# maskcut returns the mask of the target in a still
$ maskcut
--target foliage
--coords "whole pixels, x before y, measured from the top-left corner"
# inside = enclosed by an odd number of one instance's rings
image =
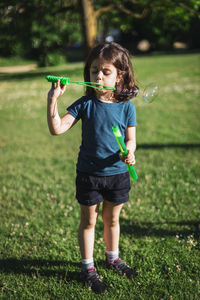
[[[104,296],[95,295],[79,282],[80,256],[77,244],[77,232],[79,221],[79,207],[75,199],[75,167],[80,144],[81,126],[79,122],[67,133],[57,137],[49,135],[46,118],[46,97],[50,84],[44,79],[45,73],[58,74],[68,74],[74,80],[82,80],[82,63],[39,69],[29,73],[9,74],[0,74],[1,101],[0,106],[0,154],[1,158],[0,169],[0,233],[1,237],[0,248],[0,299],[114,299],[134,300],[159,299],[199,299],[199,197],[200,193],[199,164],[200,131],[199,114],[199,55],[195,54],[188,55],[140,57],[134,59],[133,64],[141,89],[153,80],[159,85],[160,91],[158,98],[151,104],[144,104],[139,95],[134,101],[137,111],[137,136],[136,169],[140,179],[132,185],[129,202],[125,204],[120,218],[121,226],[120,255],[128,264],[135,266],[139,271],[139,277],[132,282],[107,270],[104,263],[103,223],[100,215],[97,221],[95,251],[94,256],[99,273],[110,289]],[[83,94],[82,87],[70,84],[66,93],[59,101],[59,110],[62,115],[66,112],[66,107]]]
[[[191,35],[191,29],[194,22],[197,22],[198,18],[198,8],[197,1],[193,0],[188,1],[182,1],[177,3],[177,1],[165,1],[166,5],[160,5],[159,1],[155,1],[155,6],[152,7],[152,12],[151,19],[149,19],[149,26],[148,31],[151,30],[151,34],[153,42],[157,44],[157,47],[163,49],[172,48],[173,42],[179,41],[183,41],[189,44],[189,46],[195,46],[192,43],[190,33]],[[196,47],[200,47],[200,45],[197,41]]]
[[[56,57],[56,53],[62,50],[64,55],[64,48],[66,44],[74,42],[78,39],[80,39],[80,26],[78,20],[78,16],[75,9],[76,1],[57,1],[51,2],[43,0],[42,1],[34,0],[29,1],[16,1],[11,5],[6,3],[1,6],[0,12],[2,20],[0,27],[1,32],[0,37],[0,50],[3,55],[17,55],[33,57],[39,60],[39,65],[52,65],[52,56]],[[58,59],[56,59],[56,60],[58,64]]]
[[[34,0],[26,1],[17,0],[9,1],[3,0],[0,4],[0,56],[21,56],[38,60],[40,66],[58,63],[61,63],[66,55],[66,48],[82,41],[82,28],[85,28],[81,22],[80,13],[83,14],[79,7],[80,0],[68,0],[56,1]],[[165,1],[157,0],[153,1],[145,0],[124,0],[126,1],[115,0],[108,4],[107,0],[87,0],[94,8],[95,14],[90,17],[90,21],[95,17],[94,23],[98,22],[98,32],[96,32],[96,36],[103,40],[111,28],[118,29],[121,33],[121,40],[124,45],[130,48],[135,49],[138,42],[142,39],[150,39],[153,50],[168,49],[172,47],[173,42],[178,41],[183,41],[188,43],[190,47],[196,48],[200,47],[198,35],[200,23],[198,16],[199,6],[199,0],[169,0]],[[89,30],[94,31],[96,27],[90,26]],[[61,56],[61,60],[57,59],[59,52]],[[55,61],[51,58],[55,57]]]
[[[160,49],[165,50],[173,48],[173,43],[177,41],[186,42],[189,47],[198,48],[200,47],[199,39],[195,36],[194,32],[192,33],[194,27],[200,28],[200,24],[198,14],[200,2],[195,0],[175,1],[171,0],[165,1],[156,0],[156,1],[141,0],[135,1],[124,1],[122,5],[120,1],[116,0],[115,2],[119,9],[115,9],[102,16],[103,27],[108,28],[112,27],[116,29],[117,28],[121,31],[123,42],[127,48],[134,48],[141,39],[146,39],[150,41],[153,50],[158,50]]]

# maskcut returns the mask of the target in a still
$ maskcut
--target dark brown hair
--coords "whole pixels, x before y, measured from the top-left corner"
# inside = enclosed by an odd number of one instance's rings
[[[107,61],[111,63],[116,67],[118,74],[121,78],[119,83],[116,84],[114,93],[114,97],[119,101],[126,101],[136,96],[138,92],[138,88],[136,85],[136,80],[133,71],[132,64],[130,59],[130,55],[127,49],[123,48],[122,46],[116,43],[112,42],[113,43],[107,43],[101,44],[92,49],[86,61],[84,72],[84,78],[85,82],[90,82],[90,69],[92,62],[96,59],[101,59]],[[86,95],[91,96],[95,95],[95,89],[86,86]]]

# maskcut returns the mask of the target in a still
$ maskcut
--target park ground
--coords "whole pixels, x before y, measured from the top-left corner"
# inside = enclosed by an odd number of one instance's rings
[[[156,299],[192,299],[199,299],[199,238],[200,158],[199,83],[199,54],[185,54],[181,55],[166,55],[139,57],[133,58],[133,65],[141,90],[140,96],[133,100],[137,111],[137,135],[136,168],[139,178],[137,182],[133,182],[129,201],[123,208],[120,221],[121,225],[120,255],[128,264],[136,267],[140,275],[133,281],[118,276],[105,268],[104,260],[103,223],[100,215],[97,224],[94,256],[99,273],[108,286],[107,294],[101,296],[95,295],[79,282],[80,255],[77,240],[77,232],[79,221],[79,208],[74,195],[75,167],[81,139],[81,126],[80,122],[69,132],[60,136],[50,136],[46,120],[46,96],[50,85],[45,79],[45,75],[68,75],[74,80],[83,80],[82,73],[83,63],[67,64],[55,67],[43,68],[20,72],[0,72],[0,87],[1,91],[0,108],[0,221],[0,299],[132,299],[137,300]],[[64,114],[67,106],[83,94],[82,86],[70,84],[66,93],[59,101],[59,114]],[[152,104],[146,104],[142,98],[142,90],[153,81],[159,86],[159,95]]]

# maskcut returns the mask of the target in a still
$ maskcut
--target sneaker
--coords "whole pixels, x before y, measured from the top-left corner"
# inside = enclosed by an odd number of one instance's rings
[[[81,276],[81,280],[87,284],[89,288],[90,288],[96,293],[100,294],[105,292],[106,288],[105,284],[102,282],[97,273],[96,268],[92,268],[86,271],[81,271],[80,278]]]
[[[118,274],[122,275],[126,275],[129,278],[133,278],[137,276],[138,275],[137,271],[133,268],[132,268],[125,263],[124,261],[119,258],[117,258],[117,259],[113,261],[115,262],[109,263],[106,261],[106,263],[107,267],[111,269],[116,270]]]

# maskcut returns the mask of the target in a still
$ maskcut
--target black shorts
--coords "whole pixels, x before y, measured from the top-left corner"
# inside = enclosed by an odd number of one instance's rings
[[[130,185],[130,177],[128,172],[120,174],[109,176],[99,176],[91,175],[77,171],[76,184],[76,197],[79,203],[83,205],[87,205],[88,206],[98,204],[105,200],[118,204],[124,203],[128,201],[129,197]]]

